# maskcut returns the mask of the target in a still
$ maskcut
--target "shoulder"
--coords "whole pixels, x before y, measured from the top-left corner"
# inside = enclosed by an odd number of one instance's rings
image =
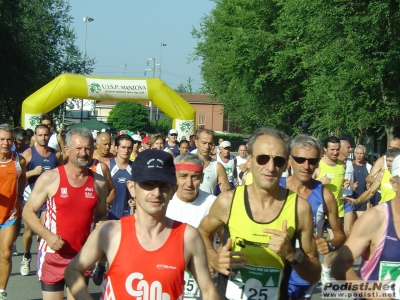
[[[309,213],[311,211],[311,207],[307,199],[304,198],[296,194],[297,198],[297,210],[298,214],[302,215],[303,214]]]
[[[32,148],[30,147],[26,149],[22,154],[22,155],[26,160],[27,158],[32,156]]]
[[[26,164],[26,160],[22,155],[18,155],[17,153],[19,162],[21,165],[25,165]]]

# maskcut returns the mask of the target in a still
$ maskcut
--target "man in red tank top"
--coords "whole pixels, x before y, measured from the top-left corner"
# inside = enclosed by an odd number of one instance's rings
[[[128,181],[128,187],[131,194],[136,200],[136,213],[118,220],[108,221],[93,231],[79,254],[74,258],[65,271],[65,278],[73,296],[79,299],[91,299],[84,280],[84,273],[101,257],[105,255],[110,265],[106,275],[101,299],[150,299],[154,300],[171,299],[183,299],[184,271],[186,266],[195,277],[204,299],[220,300],[208,270],[204,244],[197,229],[189,225],[174,221],[166,217],[166,210],[173,193],[173,188],[176,184],[175,168],[172,156],[167,152],[151,149],[139,153],[132,165],[132,181]]]
[[[94,145],[91,131],[85,128],[78,128],[67,132],[65,150],[69,158],[67,164],[44,173],[39,177],[24,208],[23,217],[31,228],[42,237],[39,247],[38,260],[38,274],[42,287],[43,300],[54,300],[63,299],[64,285],[64,269],[80,250],[88,237],[95,221],[106,220],[106,198],[108,194],[106,181],[103,177],[86,168],[92,157]],[[46,214],[44,227],[34,213],[46,202]],[[67,288],[67,299],[73,299],[71,295]]]

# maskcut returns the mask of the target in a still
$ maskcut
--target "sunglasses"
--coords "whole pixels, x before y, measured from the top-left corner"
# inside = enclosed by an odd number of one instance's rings
[[[172,136],[179,136],[176,134],[169,134]]]
[[[279,156],[275,156],[263,154],[256,156],[256,162],[260,165],[266,165],[270,160],[272,156],[273,161],[275,166],[279,168],[283,167],[286,163],[286,158]]]
[[[309,164],[314,166],[318,164],[320,160],[319,158],[311,158],[299,157],[291,155],[291,156],[295,162],[299,164],[303,164],[306,161],[308,161]]]

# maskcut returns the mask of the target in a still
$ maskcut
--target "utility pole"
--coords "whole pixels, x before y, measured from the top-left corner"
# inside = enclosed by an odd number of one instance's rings
[[[152,78],[156,77],[155,76],[155,69],[156,65],[155,58],[148,58],[147,65],[149,65],[149,61],[152,61],[152,68],[150,69],[145,69],[145,74],[146,76],[146,71],[152,71]],[[153,119],[153,105],[152,101],[149,101],[149,110],[150,108],[149,115],[149,120],[152,121]]]

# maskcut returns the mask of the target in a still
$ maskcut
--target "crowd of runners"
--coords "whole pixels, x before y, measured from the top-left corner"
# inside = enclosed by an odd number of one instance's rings
[[[150,300],[183,299],[294,299],[311,299],[317,284],[327,285],[338,280],[364,282],[395,282],[400,270],[399,234],[400,228],[400,139],[394,137],[384,155],[369,165],[365,145],[356,145],[353,149],[349,141],[332,136],[327,138],[322,145],[312,136],[301,134],[290,139],[284,132],[271,128],[259,128],[237,150],[238,155],[233,157],[231,141],[220,139],[216,146],[213,130],[202,129],[192,136],[178,136],[178,131],[171,129],[166,138],[162,135],[132,134],[121,131],[116,137],[107,132],[94,133],[85,128],[72,129],[64,134],[58,133],[50,115],[43,115],[34,131],[0,124],[0,300],[13,299],[13,290],[6,291],[13,253],[23,252],[20,268],[21,275],[26,276],[36,270],[44,300],[62,299],[66,287],[67,299],[91,299],[87,286],[91,280],[97,285],[103,285],[101,299],[146,299]],[[38,262],[32,262],[31,246],[34,235],[39,239]],[[22,249],[15,249],[15,241],[23,224]],[[359,269],[353,264],[360,256],[362,260]]]

